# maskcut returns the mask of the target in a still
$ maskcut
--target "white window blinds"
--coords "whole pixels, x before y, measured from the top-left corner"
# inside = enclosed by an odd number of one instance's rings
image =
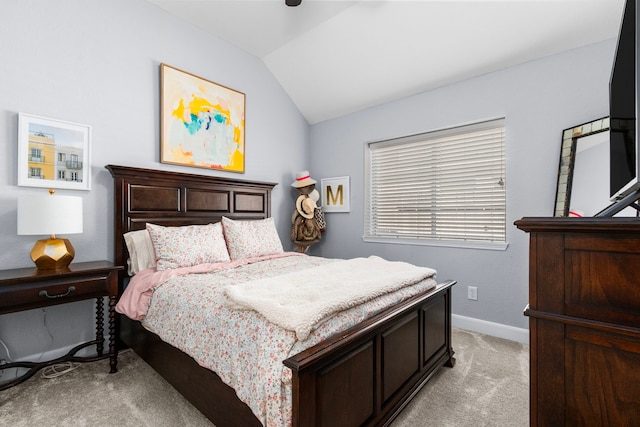
[[[419,239],[473,242],[505,242],[505,216],[506,206],[505,173],[505,134],[504,119],[500,119],[461,127],[390,140],[370,143],[365,146],[367,175],[365,207],[365,238],[377,238],[398,240]]]

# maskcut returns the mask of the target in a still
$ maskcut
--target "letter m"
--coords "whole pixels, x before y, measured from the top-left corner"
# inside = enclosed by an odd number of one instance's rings
[[[326,195],[325,199],[328,206],[331,205],[340,206],[344,204],[343,197],[343,186],[341,183],[337,188],[336,194],[334,196],[332,186],[326,186]]]

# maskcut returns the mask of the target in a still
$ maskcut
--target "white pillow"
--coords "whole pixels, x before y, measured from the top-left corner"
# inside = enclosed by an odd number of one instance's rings
[[[128,273],[131,277],[140,271],[149,268],[156,268],[154,249],[147,229],[143,230],[132,231],[124,234],[124,238],[129,254],[129,259],[127,260],[128,268]]]
[[[221,262],[230,262],[221,224],[196,225],[175,227],[166,227],[148,223],[147,228],[154,248],[158,272],[159,271],[181,267],[187,267],[199,264]]]
[[[229,254],[232,260],[235,260],[279,253],[283,253],[283,248],[272,217],[261,220],[254,220],[240,221],[232,220],[226,217],[222,217],[222,224]]]

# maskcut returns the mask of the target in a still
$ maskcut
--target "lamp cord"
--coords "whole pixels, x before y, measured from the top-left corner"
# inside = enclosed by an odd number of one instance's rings
[[[7,355],[7,360],[8,358],[9,362],[13,362],[13,357],[12,357],[8,348],[4,341],[1,338],[0,340],[0,344],[2,344]]]
[[[79,364],[71,362],[63,362],[65,363],[56,364],[45,367],[42,372],[42,378],[49,379],[53,379],[68,373],[78,368]]]

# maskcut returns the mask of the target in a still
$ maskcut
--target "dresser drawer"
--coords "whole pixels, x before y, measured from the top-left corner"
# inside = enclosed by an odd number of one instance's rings
[[[89,277],[84,277],[60,279],[52,279],[42,282],[36,281],[25,284],[17,284],[0,287],[0,312],[5,313],[50,305],[60,304],[94,297],[105,296],[109,294],[109,284],[106,273]]]
[[[636,268],[640,263],[640,243],[639,239],[595,237],[590,236],[584,237],[567,236],[565,243],[565,315],[637,327],[640,323],[640,269]]]

